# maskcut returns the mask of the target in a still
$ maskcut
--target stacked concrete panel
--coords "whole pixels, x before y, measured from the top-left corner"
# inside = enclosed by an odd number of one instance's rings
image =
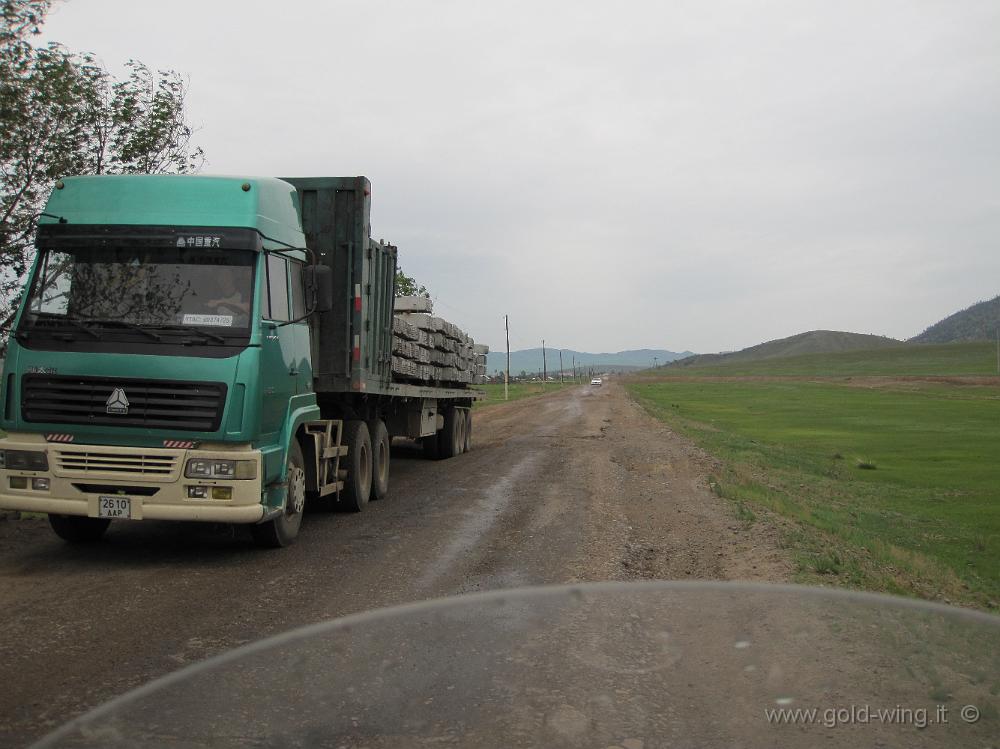
[[[400,297],[395,300],[392,370],[397,379],[437,385],[454,385],[477,384],[485,382],[487,345],[475,344],[472,338],[451,322],[430,314],[433,310],[431,300],[421,297]]]
[[[394,298],[394,311],[401,312],[431,313],[433,309],[433,304],[430,298],[422,296],[403,296]]]

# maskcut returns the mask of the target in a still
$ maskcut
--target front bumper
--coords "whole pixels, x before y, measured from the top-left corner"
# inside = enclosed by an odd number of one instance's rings
[[[197,450],[47,443],[41,434],[12,434],[0,441],[0,449],[45,451],[48,461],[49,471],[0,469],[0,509],[97,517],[100,496],[128,497],[131,501],[131,519],[144,519],[241,523],[257,523],[264,517],[261,487],[262,468],[260,451],[244,446],[205,445]],[[251,460],[257,463],[256,479],[184,479],[184,468],[189,458]],[[231,499],[188,498],[188,486],[231,487]],[[48,478],[48,490],[32,489],[32,478]],[[26,477],[27,488],[11,488],[11,477]]]

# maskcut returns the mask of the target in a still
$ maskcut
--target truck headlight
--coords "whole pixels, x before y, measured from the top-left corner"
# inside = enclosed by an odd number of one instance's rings
[[[11,470],[47,471],[48,467],[47,456],[45,452],[37,451],[9,450],[0,451],[0,453],[3,457],[0,467]]]
[[[188,460],[185,471],[185,477],[190,478],[215,479],[256,479],[256,461],[248,460],[226,460],[193,458]]]

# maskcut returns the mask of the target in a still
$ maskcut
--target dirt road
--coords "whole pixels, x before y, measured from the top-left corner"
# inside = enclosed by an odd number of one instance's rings
[[[398,603],[502,587],[595,580],[694,579],[787,580],[792,566],[777,543],[777,531],[762,520],[748,530],[706,486],[713,459],[644,414],[613,381],[601,388],[581,387],[477,411],[473,451],[449,461],[430,462],[408,444],[394,445],[391,495],[360,514],[309,514],[296,545],[273,553],[253,548],[244,532],[225,527],[147,523],[113,525],[103,544],[87,547],[66,546],[39,520],[0,521],[0,676],[7,696],[0,705],[0,746],[22,746],[77,714],[156,677],[229,648],[305,624]]]

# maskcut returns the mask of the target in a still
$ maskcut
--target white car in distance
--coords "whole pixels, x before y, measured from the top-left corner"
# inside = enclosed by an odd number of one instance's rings
[[[590,384],[593,386],[600,386],[603,384],[601,378],[593,378]]]

